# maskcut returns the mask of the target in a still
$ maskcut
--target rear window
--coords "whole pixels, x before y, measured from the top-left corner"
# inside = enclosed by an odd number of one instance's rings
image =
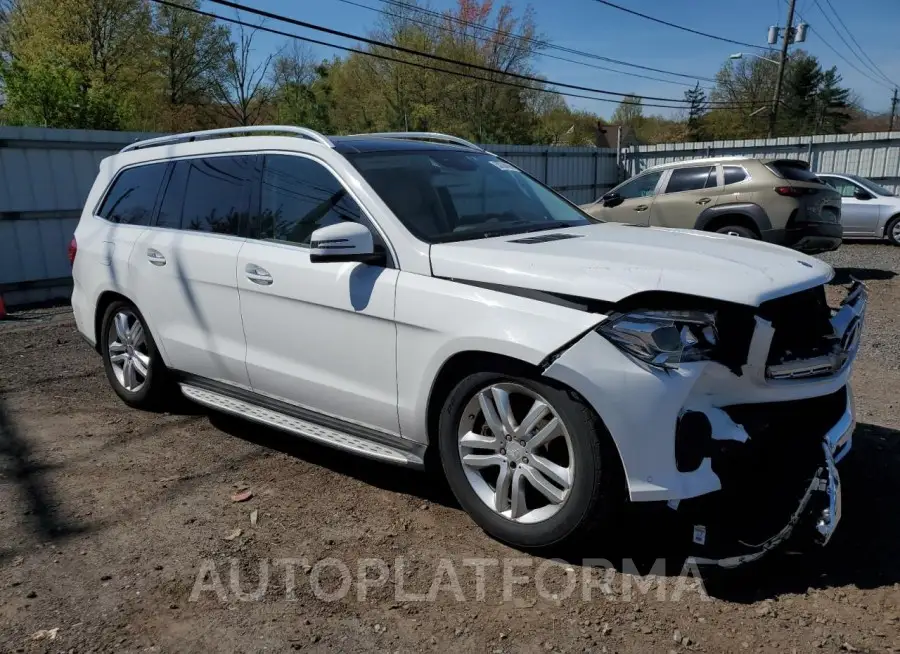
[[[818,183],[823,183],[815,174],[805,167],[792,162],[784,161],[777,161],[767,165],[771,170],[780,176],[788,180]]]

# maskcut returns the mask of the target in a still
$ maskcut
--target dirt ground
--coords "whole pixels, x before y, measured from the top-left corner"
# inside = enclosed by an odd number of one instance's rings
[[[599,543],[585,543],[562,564],[524,554],[492,541],[467,518],[435,474],[418,473],[347,456],[272,431],[186,405],[164,415],[125,408],[108,385],[98,356],[79,338],[67,308],[23,312],[0,324],[0,399],[9,423],[0,453],[0,652],[285,652],[289,651],[672,652],[871,652],[900,651],[900,384],[899,249],[880,245],[844,245],[838,282],[851,272],[868,278],[872,294],[864,345],[854,377],[859,419],[854,450],[843,466],[843,520],[830,546],[802,555],[778,555],[742,570],[703,574],[702,587],[689,568],[684,575],[636,577],[628,561],[638,550],[647,562],[667,555],[671,536],[637,514],[615,557]],[[599,556],[615,565],[608,570],[581,562]],[[845,267],[858,251],[867,266]]]

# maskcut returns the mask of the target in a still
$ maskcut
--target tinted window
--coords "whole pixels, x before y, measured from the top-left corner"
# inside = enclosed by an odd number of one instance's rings
[[[842,197],[848,198],[853,197],[857,190],[861,190],[861,187],[847,180],[836,178],[823,177],[819,179],[838,191]]]
[[[234,235],[245,234],[251,190],[254,173],[255,157],[247,156],[233,157],[213,157],[198,159],[188,159],[175,162],[161,205],[156,226]]]
[[[703,167],[692,167],[673,169],[666,188],[666,193],[671,193],[708,188],[716,186],[715,166],[705,166]]]
[[[629,181],[614,191],[623,199],[629,199],[654,195],[655,188],[663,172],[654,172],[645,174]]]
[[[748,176],[745,170],[739,166],[723,166],[724,180],[724,185],[734,184],[745,180]]]
[[[305,245],[309,243],[312,232],[321,227],[337,223],[344,220],[362,222],[359,207],[335,177],[322,165],[305,157],[280,155],[270,155],[265,157],[261,193],[261,214],[258,221],[257,234],[259,238],[291,242]]]
[[[97,214],[111,222],[134,225],[149,225],[158,193],[167,166],[166,162],[133,167],[122,171],[113,183]]]
[[[818,177],[806,167],[789,161],[777,161],[767,166],[786,180],[813,182],[821,183]]]
[[[514,166],[494,156],[480,152],[437,149],[433,151],[397,151],[351,154],[346,156],[402,223],[419,238],[430,243],[464,240],[592,224],[585,214],[550,189],[530,177]]]

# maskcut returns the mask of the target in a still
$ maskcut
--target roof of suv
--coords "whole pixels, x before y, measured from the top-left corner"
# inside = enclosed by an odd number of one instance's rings
[[[722,156],[718,157],[703,158],[670,162],[659,164],[647,168],[641,173],[685,166],[706,165],[710,165],[718,163],[747,163],[752,162],[765,165],[776,162],[783,162],[805,167],[810,166],[807,162],[800,160],[789,159],[773,157],[761,158],[742,156]]]
[[[428,151],[441,150],[474,152],[471,148],[449,143],[440,143],[429,141],[361,135],[357,136],[330,136],[329,138],[334,145],[334,149],[341,154],[392,151]]]

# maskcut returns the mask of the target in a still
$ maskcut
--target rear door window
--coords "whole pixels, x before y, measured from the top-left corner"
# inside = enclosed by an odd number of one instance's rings
[[[799,181],[815,183],[821,183],[820,179],[806,167],[790,161],[777,161],[768,165],[769,168],[785,179],[793,181]]]
[[[841,178],[821,177],[820,180],[821,181],[837,190],[843,198],[853,198],[857,190],[861,190],[861,187],[850,181]]]
[[[717,183],[715,166],[703,166],[701,167],[689,167],[673,169],[666,187],[665,193],[672,193],[716,187]]]
[[[149,225],[151,220],[159,190],[168,164],[164,162],[135,166],[122,171],[115,179],[101,205],[97,214],[110,222],[129,225]]]
[[[257,177],[259,158],[254,156],[222,156],[180,160],[175,163],[161,205],[156,225],[160,227],[241,236],[246,235],[248,230],[250,201],[253,184]]]

